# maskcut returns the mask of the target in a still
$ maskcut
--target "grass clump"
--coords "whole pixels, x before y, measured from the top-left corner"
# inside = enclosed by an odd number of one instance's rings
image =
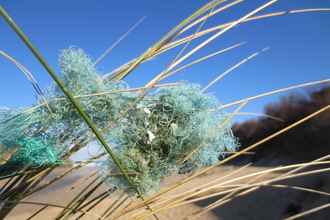
[[[100,76],[90,58],[81,48],[73,47],[63,50],[60,56],[61,78],[56,75],[8,15],[0,8],[1,14],[13,28],[41,62],[56,82],[51,85],[44,91],[46,98],[38,97],[38,104],[29,109],[17,108],[0,110],[0,163],[1,179],[5,181],[1,190],[0,200],[1,206],[0,219],[6,217],[17,204],[28,203],[45,206],[28,218],[32,219],[49,206],[63,208],[54,219],[67,219],[80,212],[78,219],[87,214],[103,219],[110,217],[116,219],[126,214],[128,218],[144,219],[152,215],[157,219],[156,213],[192,202],[205,199],[204,195],[209,191],[214,192],[226,187],[218,193],[211,193],[208,197],[223,195],[219,200],[196,211],[185,219],[192,219],[221,205],[236,197],[278,180],[295,177],[295,173],[308,166],[327,164],[328,155],[306,164],[298,164],[260,172],[216,183],[235,173],[222,176],[212,182],[208,182],[183,193],[159,199],[160,196],[220,165],[251,150],[257,146],[275,137],[323,112],[328,111],[329,105],[304,115],[297,121],[272,134],[268,133],[263,139],[237,152],[238,144],[231,130],[229,119],[221,109],[236,104],[243,103],[233,114],[250,100],[293,88],[287,88],[222,106],[215,97],[204,93],[206,89],[227,73],[259,53],[255,53],[231,68],[203,89],[197,84],[180,82],[175,85],[155,85],[168,76],[206,58],[205,57],[168,73],[201,48],[239,23],[271,16],[317,10],[330,10],[330,9],[315,9],[284,12],[252,17],[256,13],[277,1],[273,0],[235,21],[202,31],[200,29],[208,18],[225,9],[241,2],[237,0],[221,8],[214,8],[224,1],[214,0],[195,12],[152,46],[136,59],[116,69],[109,79],[108,75]],[[24,201],[64,177],[107,154],[110,154],[101,167],[99,176],[90,181],[75,197],[63,206],[54,203],[96,174],[89,176],[52,201],[43,203]],[[122,80],[143,62],[150,60],[155,56],[183,43],[187,44],[169,66],[144,87],[134,88],[140,92],[132,93],[127,84]],[[45,183],[43,181],[58,165],[68,165],[63,161],[92,142],[103,145],[105,153],[101,153],[89,160],[77,162],[77,166],[71,167]],[[121,192],[119,199],[106,207],[100,215],[88,212],[106,199],[110,195],[103,189],[102,193],[95,195],[103,180],[107,185],[110,193]],[[148,194],[152,190],[159,190],[164,179],[175,172],[192,175],[177,183],[153,195]],[[191,41],[213,31],[218,32],[181,57],[182,53]],[[291,169],[281,176],[265,181],[253,182],[262,174],[275,171]],[[198,23],[201,25],[193,35],[177,40],[177,37]],[[240,185],[232,182],[253,176],[253,181],[248,180]],[[241,43],[213,54],[207,57],[232,49]],[[197,20],[194,19],[208,11],[210,12]],[[232,156],[221,158],[226,151]],[[328,169],[318,169],[315,173],[328,171]],[[126,201],[136,195],[138,200]],[[296,175],[307,175],[313,172],[304,172]],[[202,166],[208,167],[198,173]],[[155,91],[154,86],[162,87]],[[21,65],[11,60],[22,69]],[[144,199],[145,194],[150,197]],[[280,117],[278,114],[272,118]]]
[[[209,112],[210,109],[221,107],[215,96],[204,94],[198,84],[183,83],[177,85],[160,88],[142,100],[109,129],[103,132],[106,142],[112,147],[115,154],[125,170],[130,173],[136,173],[131,178],[138,189],[145,196],[151,189],[158,190],[161,185],[161,180],[177,171],[181,174],[196,172],[203,166],[211,166],[218,163],[222,152],[235,151],[238,145],[231,131],[230,124],[220,125],[226,119],[222,110]],[[6,175],[14,172],[26,166],[44,165],[49,166],[60,162],[63,156],[67,153],[73,141],[78,142],[87,135],[90,130],[74,106],[67,100],[62,100],[66,96],[55,82],[45,90],[46,98],[53,101],[48,104],[51,114],[47,110],[47,106],[43,105],[14,119],[1,124],[1,129],[11,131],[14,126],[16,133],[6,132],[1,134],[1,143],[4,151],[17,150],[4,166],[10,166],[11,170],[2,175]],[[60,56],[61,72],[61,81],[73,96],[85,96],[77,99],[79,103],[96,127],[103,129],[114,120],[138,98],[135,94],[127,92],[115,92],[122,89],[123,81],[114,81],[105,83],[95,69],[89,56],[81,49],[71,46],[68,50],[63,50]],[[100,176],[112,191],[123,191],[131,196],[136,195],[136,191],[123,175],[115,175],[121,172],[111,156],[102,166]],[[92,94],[114,92],[117,93],[95,96],[88,96]],[[14,169],[13,163],[20,164]],[[7,116],[1,119],[6,120]],[[192,156],[187,157],[191,152]]]

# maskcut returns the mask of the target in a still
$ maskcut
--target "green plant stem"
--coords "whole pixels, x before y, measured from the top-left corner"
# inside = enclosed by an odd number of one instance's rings
[[[164,46],[161,44],[177,31],[197,17],[214,7],[222,3],[227,0],[213,0],[198,10],[183,21],[155,43],[141,55],[136,59],[133,63],[123,70],[117,73],[113,76],[109,78],[109,79],[105,81],[108,82],[112,80],[121,80],[123,79],[131,72],[142,62],[146,59],[147,59],[149,54],[152,53],[160,48],[160,46]]]
[[[46,61],[41,55],[16,24],[0,5],[0,13],[4,18],[7,22],[14,30],[28,47],[35,56],[48,72],[54,80],[66,95],[72,103],[89,126],[107,151],[113,159],[130,184],[137,193],[142,200],[144,200],[143,196],[140,193],[116,157],[109,147],[100,133],[81,107],[56,74],[51,68]],[[150,206],[146,203],[149,210],[151,210]]]
[[[105,199],[110,196],[108,192],[107,191],[102,193],[101,194],[94,198],[86,204],[79,209],[81,209],[87,207],[88,205],[91,205],[87,210],[87,212],[94,208],[96,206],[100,203]],[[85,215],[84,213],[82,214],[75,219],[77,220],[84,216]],[[94,204],[90,204],[94,202],[95,202]]]
[[[80,199],[70,206],[70,208],[75,209],[83,209],[79,207],[83,204],[81,203],[85,202],[92,194],[102,183],[102,181],[100,182],[94,187],[83,196]],[[64,220],[68,220],[69,218],[75,214],[76,214],[76,211],[72,210],[71,211],[64,219]],[[67,210],[58,218],[60,218],[69,212],[71,210]]]

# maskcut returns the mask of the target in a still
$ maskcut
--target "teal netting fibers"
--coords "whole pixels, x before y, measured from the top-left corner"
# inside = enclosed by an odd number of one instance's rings
[[[161,185],[161,181],[159,181],[177,171],[180,174],[184,174],[198,171],[201,166],[211,166],[219,162],[219,158],[224,151],[235,151],[238,147],[237,142],[232,133],[229,124],[219,127],[225,118],[222,111],[209,112],[209,109],[220,106],[217,100],[214,96],[207,95],[201,92],[199,84],[183,84],[159,89],[152,95],[142,101],[126,115],[124,120],[118,125],[121,129],[110,131],[109,138],[114,146],[113,150],[118,159],[128,173],[137,173],[139,174],[130,176],[140,192],[145,195],[152,189],[157,190]],[[117,189],[125,191],[129,195],[134,195],[135,192],[123,176],[114,176],[111,174],[120,172],[113,160],[110,159],[101,166],[100,177],[113,189]],[[188,159],[181,164],[179,164],[187,155],[200,145],[197,151]]]
[[[26,166],[34,167],[45,166],[50,166],[59,162],[63,159],[62,156],[66,154],[71,147],[85,139],[87,135],[91,133],[90,129],[78,112],[68,99],[59,101],[52,101],[48,104],[53,114],[51,115],[45,105],[40,107],[7,121],[9,119],[28,109],[25,108],[0,109],[0,122],[5,122],[0,124],[0,176],[8,175]],[[125,88],[122,83],[116,82],[104,84],[102,78],[92,66],[91,58],[78,48],[72,47],[62,51],[60,56],[61,78],[68,90],[74,95],[85,95],[102,92],[117,91]],[[117,93],[107,95],[79,98],[77,100],[89,117],[98,128],[103,128],[120,115],[124,109],[128,107],[130,103],[136,99],[135,95],[128,93]],[[44,92],[48,100],[62,98],[66,97],[54,81]],[[39,99],[38,104],[43,103]]]
[[[211,166],[218,163],[223,151],[234,151],[239,147],[228,123],[220,127],[225,118],[223,111],[210,112],[209,109],[219,107],[220,103],[214,96],[203,94],[198,84],[180,84],[175,86],[163,87],[143,99],[109,129],[102,134],[105,139],[141,194],[147,195],[150,190],[158,190],[161,185],[161,180],[175,172],[182,174],[196,172],[203,166]],[[69,100],[58,100],[49,102],[49,106],[52,112],[52,116],[45,106],[40,107],[0,124],[0,176],[12,173],[26,166],[49,166],[60,162],[70,147],[91,137],[91,131]],[[128,87],[122,82],[116,82],[105,83],[92,64],[91,58],[78,48],[71,47],[60,54],[61,79],[70,92],[75,96],[122,90]],[[127,92],[77,98],[77,100],[96,127],[102,130],[118,117],[138,98],[135,94]],[[124,177],[111,157],[101,165],[100,178],[111,188],[110,192],[122,191],[131,196],[137,195],[135,191]],[[66,96],[54,82],[44,92],[48,100],[62,98]],[[26,110],[22,108],[0,109],[0,122],[12,117]],[[181,161],[191,152],[200,146],[187,160]]]

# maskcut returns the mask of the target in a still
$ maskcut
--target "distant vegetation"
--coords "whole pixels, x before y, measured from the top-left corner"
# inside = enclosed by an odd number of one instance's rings
[[[264,143],[253,150],[256,154],[252,156],[244,156],[245,159],[249,158],[254,162],[263,159],[264,162],[268,160],[277,159],[281,161],[296,162],[305,162],[330,154],[330,110],[317,115],[309,120]],[[315,88],[304,93],[292,93],[288,96],[284,97],[277,103],[267,104],[264,109],[265,114],[280,118],[283,122],[269,118],[260,118],[257,120],[249,120],[241,124],[235,123],[233,126],[234,135],[239,138],[241,145],[241,150],[290,125],[316,111],[330,104],[330,85],[324,85],[323,87]]]

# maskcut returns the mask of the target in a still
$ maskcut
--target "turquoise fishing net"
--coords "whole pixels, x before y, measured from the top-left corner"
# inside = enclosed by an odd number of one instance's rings
[[[142,101],[125,116],[125,121],[119,126],[123,129],[112,131],[111,140],[115,143],[114,152],[126,171],[130,173],[138,173],[138,175],[132,175],[131,178],[141,193],[145,195],[152,189],[157,191],[161,185],[161,180],[177,171],[181,174],[196,172],[203,166],[212,166],[219,162],[222,152],[227,151],[235,151],[238,147],[237,142],[232,133],[229,124],[219,125],[225,120],[224,111],[218,111],[210,112],[209,110],[220,106],[220,104],[214,96],[204,94],[200,89],[200,85],[196,84],[182,84],[173,86],[163,87]],[[133,196],[135,192],[123,176],[112,175],[120,172],[112,159],[110,159],[101,166],[100,177],[113,189],[119,189],[124,191],[129,195]],[[187,160],[183,161],[186,156],[198,147],[198,149]],[[151,140],[150,131],[155,138]]]
[[[221,106],[217,98],[211,95],[204,94],[198,84],[185,83],[173,86],[161,87],[145,97],[121,118],[102,134],[105,139],[141,194],[147,195],[150,190],[159,190],[163,179],[176,172],[183,174],[196,172],[203,166],[211,166],[219,162],[224,151],[235,151],[238,146],[237,142],[231,131],[229,122],[219,126],[225,119],[224,112],[220,110],[210,112],[209,110]],[[12,173],[24,167],[49,166],[60,163],[70,148],[79,143],[83,143],[94,135],[76,109],[69,100],[56,100],[67,97],[54,81],[44,92],[47,100],[53,100],[48,103],[51,113],[45,105],[23,114],[16,116],[28,109],[24,108],[0,109],[0,121],[9,120],[0,124],[0,155],[12,153],[10,158],[1,158],[6,162],[0,165],[0,176]],[[60,56],[61,78],[67,89],[75,96],[89,95],[97,93],[113,92],[129,88],[124,82],[116,81],[105,83],[102,77],[94,67],[91,58],[81,49],[74,47],[62,51]],[[76,99],[88,116],[99,130],[104,129],[116,119],[137,100],[138,96],[129,92],[119,92],[94,96],[76,97]],[[113,159],[109,157],[102,165],[100,169],[100,178],[108,185],[110,192],[119,191],[124,192],[131,196],[137,195],[135,191],[122,174]],[[186,160],[183,159],[194,150],[196,151]],[[43,104],[40,99],[37,104]]]
[[[60,98],[65,98],[66,96],[55,82],[46,88],[43,92],[48,100],[56,99],[48,103],[51,114],[45,105],[23,114],[19,115],[29,108],[24,108],[0,109],[0,122],[7,121],[0,124],[0,155],[2,163],[0,166],[0,177],[14,172],[26,166],[34,167],[45,166],[50,166],[57,163],[61,163],[64,155],[67,154],[70,148],[88,137],[92,137],[90,129],[85,122],[76,109],[69,100],[56,100]],[[67,89],[75,96],[104,92],[118,91],[126,88],[125,84],[119,82],[115,82],[104,84],[102,78],[95,69],[92,64],[91,58],[80,49],[75,47],[71,47],[62,51],[60,56],[61,78]],[[122,113],[136,97],[132,94],[128,93],[118,93],[105,95],[77,98],[77,100],[89,117],[98,128],[104,128]],[[8,153],[12,153],[10,158],[1,157],[1,155],[8,155]],[[42,100],[38,99],[37,104],[42,104]]]

